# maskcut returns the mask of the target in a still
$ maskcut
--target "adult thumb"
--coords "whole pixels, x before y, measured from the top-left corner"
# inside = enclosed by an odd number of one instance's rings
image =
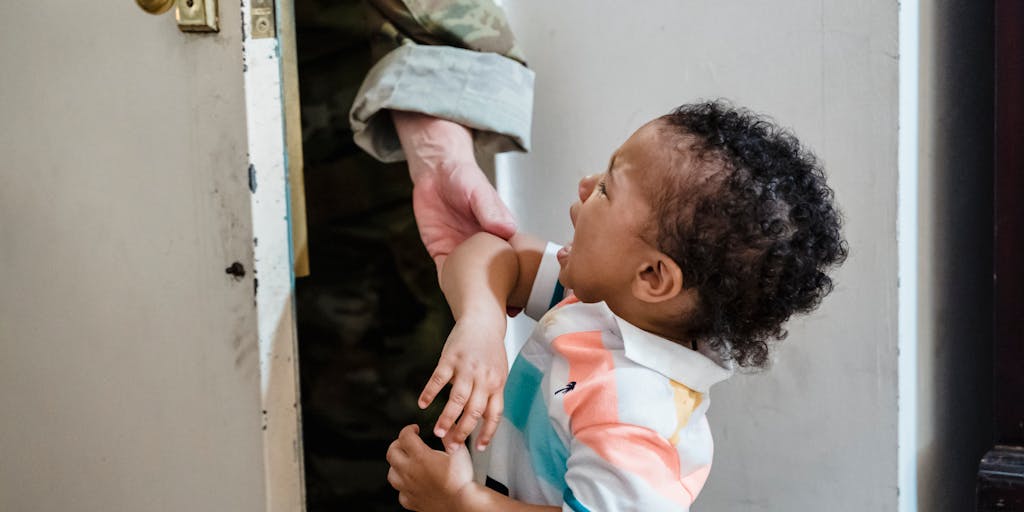
[[[482,193],[474,194],[471,203],[471,209],[479,224],[485,231],[507,240],[517,232],[517,225],[513,215],[493,188]]]

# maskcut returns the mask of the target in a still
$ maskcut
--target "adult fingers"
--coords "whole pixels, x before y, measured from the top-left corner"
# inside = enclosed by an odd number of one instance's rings
[[[448,402],[444,408],[436,424],[434,431],[435,435],[440,438],[444,438],[465,407],[472,393],[473,388],[471,379],[457,376],[453,381]]]
[[[472,194],[470,206],[474,216],[483,229],[504,239],[509,239],[516,233],[517,227],[514,217],[495,190],[488,184],[484,184]]]
[[[441,279],[441,272],[447,257],[447,254],[439,254],[433,257],[438,273],[438,278],[440,282]]]
[[[480,434],[477,440],[477,449],[482,452],[489,444],[500,423],[501,416],[503,411],[503,396],[500,394],[494,394],[490,399],[486,410],[484,414],[484,422],[481,428]]]
[[[442,362],[435,369],[421,393],[417,403],[421,409],[426,408],[434,399],[443,387],[451,380],[453,373],[453,367]]]

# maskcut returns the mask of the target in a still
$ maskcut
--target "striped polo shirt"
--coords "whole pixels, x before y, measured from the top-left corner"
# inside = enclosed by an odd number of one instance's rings
[[[559,246],[548,244],[525,313],[540,321],[515,359],[505,386],[505,413],[492,444],[486,482],[489,487],[523,502],[562,506],[565,511],[635,511],[688,510],[708,478],[714,445],[705,413],[709,405],[709,387],[732,374],[710,350],[695,351],[645,331],[616,316],[604,303],[585,304],[570,296],[560,301],[563,292],[557,282],[558,264],[555,255]]]

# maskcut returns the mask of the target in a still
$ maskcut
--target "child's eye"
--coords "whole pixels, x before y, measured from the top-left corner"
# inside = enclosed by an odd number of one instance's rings
[[[598,183],[597,187],[599,192],[603,195],[607,195],[606,190],[606,188],[604,180],[602,180]]]

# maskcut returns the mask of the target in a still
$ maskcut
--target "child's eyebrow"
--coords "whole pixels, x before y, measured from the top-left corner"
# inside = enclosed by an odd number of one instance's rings
[[[606,174],[606,181],[612,181],[613,177],[613,172],[614,164],[616,156],[614,154],[611,158],[608,166],[608,170]]]

